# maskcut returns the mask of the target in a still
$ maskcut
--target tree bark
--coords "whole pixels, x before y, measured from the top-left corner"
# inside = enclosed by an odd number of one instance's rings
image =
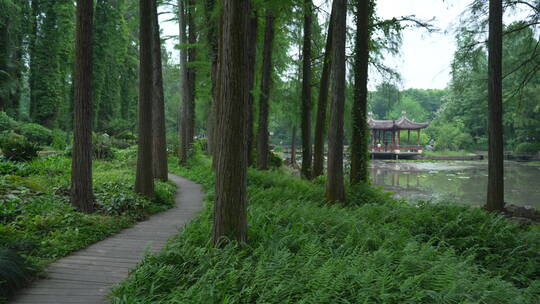
[[[216,141],[218,145],[217,149],[215,198],[213,228],[213,243],[222,247],[228,240],[247,241],[246,191],[247,181],[247,158],[245,129],[246,123],[246,111],[240,110],[246,108],[247,81],[248,77],[245,70],[246,60],[246,33],[250,9],[250,4],[248,0],[222,0],[221,37],[219,47],[218,81],[219,91],[218,97],[220,121],[227,122],[226,124],[219,124],[219,136]]]
[[[195,95],[196,69],[192,65],[196,60],[196,47],[194,46],[197,42],[197,34],[195,22],[195,0],[189,0],[187,20],[188,24],[188,41],[190,45],[188,52],[188,65],[187,69],[188,73],[189,101],[189,107],[187,107],[187,126],[186,128],[188,156],[192,152],[195,133]]]
[[[256,52],[258,20],[257,12],[253,10],[250,14],[250,18],[247,33],[247,66],[248,88],[247,115],[247,127],[246,134],[247,138],[248,166],[252,166],[254,162],[253,157],[254,134],[254,130],[253,126],[254,118],[253,116],[254,96],[253,92],[255,80],[256,56]]]
[[[75,89],[74,93],[75,97],[74,110],[74,138],[72,154],[71,198],[71,202],[80,212],[89,213],[93,212],[93,205],[94,199],[93,194],[92,171],[92,97],[92,32],[93,10],[93,0],[78,0],[76,14],[77,18],[76,23],[76,36],[74,80]]]
[[[343,131],[344,119],[345,87],[345,51],[346,29],[346,17],[347,13],[346,0],[334,0],[332,9],[335,11],[335,20],[333,28],[332,55],[331,72],[333,76],[332,89],[332,94],[331,117],[328,140],[328,175],[326,185],[326,199],[331,202],[344,201],[345,197],[343,170],[343,143],[344,129]]]
[[[368,151],[369,133],[367,123],[367,109],[369,52],[369,45],[370,37],[369,22],[371,14],[370,0],[358,0],[356,4],[356,28],[355,51],[356,55],[354,69],[355,80],[354,89],[354,99],[352,111],[352,131],[351,154],[351,162],[350,183],[355,184],[368,181],[368,166],[369,156]]]
[[[302,98],[302,114],[301,118],[302,146],[302,161],[301,174],[303,178],[310,179],[312,178],[311,165],[312,167],[311,132],[311,51],[311,38],[312,16],[312,0],[304,0],[304,26],[303,49],[303,65]]]
[[[214,136],[216,120],[215,110],[216,96],[217,67],[217,54],[218,50],[217,29],[218,25],[216,19],[212,16],[215,8],[215,0],[205,0],[205,16],[209,24],[207,32],[208,54],[211,64],[211,88],[212,96],[208,118],[206,126],[208,145],[208,151],[209,155],[213,155],[214,151]]]
[[[180,54],[180,69],[181,75],[180,79],[181,83],[181,92],[179,138],[179,159],[181,164],[184,165],[187,163],[189,147],[188,144],[187,126],[188,122],[188,115],[191,97],[190,96],[189,81],[187,64],[188,60],[188,51],[184,46],[187,42],[187,16],[185,4],[185,0],[178,0],[179,14],[179,44],[181,45]]]
[[[165,117],[165,112],[163,84],[161,48],[160,30],[159,25],[157,3],[153,1],[153,9],[152,13],[153,21],[153,43],[152,47],[153,79],[153,136],[153,167],[154,177],[163,181],[168,181],[168,176],[167,151],[166,142]]]
[[[489,17],[488,64],[488,102],[489,106],[488,121],[488,143],[489,147],[488,158],[488,180],[487,199],[485,208],[490,211],[502,211],[504,208],[504,156],[503,139],[502,116],[503,109],[502,102],[502,45],[503,9],[502,0],[489,0]]]
[[[140,44],[139,91],[138,119],[139,121],[138,153],[135,191],[140,194],[150,198],[154,196],[153,168],[153,161],[152,116],[153,103],[152,97],[153,93],[152,60],[152,0],[139,0],[140,9],[139,7],[140,23],[139,28]]]
[[[324,147],[325,141],[324,141],[326,125],[326,116],[328,101],[331,57],[333,25],[334,19],[334,12],[332,11],[331,13],[325,48],[324,60],[320,83],[318,100],[315,132],[314,149],[313,178],[314,178],[323,174],[324,168]]]
[[[269,144],[268,124],[269,106],[269,97],[271,82],[271,76],[273,67],[272,64],[272,52],[274,36],[274,21],[275,17],[268,11],[265,20],[265,31],[263,51],[262,75],[261,86],[261,95],[259,99],[259,118],[257,152],[257,168],[260,170],[268,170]]]

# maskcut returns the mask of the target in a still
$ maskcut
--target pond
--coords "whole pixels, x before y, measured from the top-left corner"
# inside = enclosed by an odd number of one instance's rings
[[[387,190],[395,191],[394,197],[416,200],[448,200],[471,205],[481,205],[485,204],[488,172],[487,167],[487,161],[410,162],[402,161],[393,161],[373,160],[371,164],[371,175],[374,185],[383,186]],[[540,210],[540,166],[524,163],[507,161],[505,165],[505,202],[522,206],[528,205]]]

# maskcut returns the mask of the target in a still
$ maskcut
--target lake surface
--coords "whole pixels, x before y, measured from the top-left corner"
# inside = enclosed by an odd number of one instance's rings
[[[395,197],[401,198],[425,200],[449,200],[470,205],[481,205],[485,204],[487,185],[487,161],[459,161],[437,162],[412,162],[373,160],[371,164],[371,175],[374,185],[383,186],[387,190],[395,191]],[[505,202],[523,206],[528,205],[540,210],[540,166],[517,162],[507,161],[505,165]]]

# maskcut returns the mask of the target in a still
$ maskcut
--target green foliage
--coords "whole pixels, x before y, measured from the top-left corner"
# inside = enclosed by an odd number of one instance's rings
[[[17,125],[16,121],[14,120],[4,112],[0,112],[0,132],[8,131],[12,131]]]
[[[31,160],[37,157],[40,150],[39,145],[33,142],[28,141],[24,136],[12,133],[8,135],[4,136],[0,139],[0,148],[2,151],[5,158],[9,160],[22,162]]]
[[[282,166],[283,162],[283,161],[280,156],[272,151],[271,152],[270,150],[269,155],[268,163],[271,168],[278,168]]]
[[[0,161],[0,168],[8,168],[12,172],[17,169],[20,176],[0,174],[0,248],[9,248],[24,256],[31,267],[37,269],[50,262],[107,237],[122,229],[127,227],[153,213],[165,210],[173,205],[175,187],[172,183],[156,182],[156,199],[148,200],[137,195],[133,191],[134,177],[133,166],[135,154],[129,154],[122,151],[121,160],[107,161],[98,160],[93,162],[94,188],[98,210],[95,214],[78,213],[69,201],[69,194],[71,159],[58,155],[41,157],[16,169],[14,163]],[[0,263],[0,276],[3,275],[1,261]],[[5,290],[0,282],[1,290]]]
[[[535,153],[539,151],[540,151],[540,143],[522,142],[524,143],[521,143],[516,146],[514,151],[518,153]]]
[[[313,183],[289,176],[277,171],[262,172],[250,169],[248,179],[249,219],[248,244],[231,243],[223,249],[216,248],[207,240],[211,233],[212,203],[214,198],[213,173],[208,160],[199,158],[190,162],[189,168],[178,167],[173,159],[171,170],[203,184],[207,192],[207,208],[177,235],[161,254],[149,255],[113,293],[113,303],[475,303],[535,303],[540,301],[540,258],[537,253],[540,248],[540,230],[533,228],[523,228],[503,218],[480,210],[462,206],[422,204],[415,206],[391,199],[379,190],[361,184],[348,190],[349,206],[327,205],[323,199],[324,179]]]
[[[15,290],[24,286],[28,283],[33,273],[32,269],[26,265],[26,263],[22,257],[18,255],[15,251],[3,248],[0,248],[0,302],[12,294]]]
[[[456,119],[450,122],[439,120],[434,121],[427,129],[426,132],[431,138],[435,140],[435,149],[438,151],[451,150],[455,151],[462,150],[466,150],[471,148],[473,144],[473,139],[464,129],[465,127],[463,121]]]
[[[59,129],[54,129],[56,130],[52,130],[52,139],[51,146],[55,149],[60,151],[65,150],[68,145],[69,138],[67,132],[65,132]]]
[[[32,123],[23,123],[25,124],[20,124],[18,128],[17,127],[17,132],[21,134],[26,137],[29,141],[43,145],[50,145],[53,139],[53,132],[49,129],[42,126],[38,124]]]

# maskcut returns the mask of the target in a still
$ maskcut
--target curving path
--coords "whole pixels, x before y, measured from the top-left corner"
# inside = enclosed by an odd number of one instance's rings
[[[182,228],[202,207],[203,194],[200,185],[186,179],[173,175],[169,175],[170,180],[177,184],[178,190],[175,198],[176,206],[164,212],[152,216],[147,220],[138,224],[102,241],[93,244],[53,263],[47,269],[47,278],[37,281],[27,288],[20,291],[18,295],[13,299],[11,303],[38,303],[42,304],[53,303],[61,304],[66,303],[105,303],[109,301],[105,297],[111,290],[112,286],[126,279],[130,268],[140,262],[145,252],[158,252],[166,242],[168,238],[178,233],[178,229]]]

